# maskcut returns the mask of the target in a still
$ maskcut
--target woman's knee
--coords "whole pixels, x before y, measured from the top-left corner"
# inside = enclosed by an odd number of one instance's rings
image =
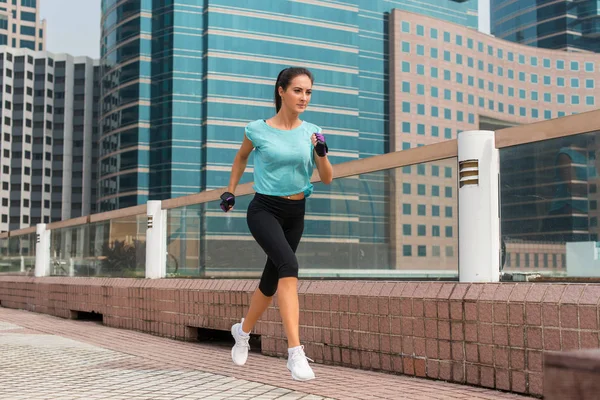
[[[299,272],[299,264],[295,256],[289,260],[278,268],[279,274],[279,279],[284,278],[293,277],[298,278]]]

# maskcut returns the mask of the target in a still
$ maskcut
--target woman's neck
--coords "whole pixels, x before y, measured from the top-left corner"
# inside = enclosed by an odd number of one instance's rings
[[[274,125],[281,129],[290,130],[296,128],[300,124],[299,115],[298,113],[291,113],[282,108],[271,120]]]

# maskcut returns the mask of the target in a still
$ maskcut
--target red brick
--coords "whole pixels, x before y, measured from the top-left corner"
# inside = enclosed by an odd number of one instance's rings
[[[505,325],[494,325],[494,344],[503,346],[507,346],[509,344],[508,335],[508,327]]]
[[[495,386],[495,371],[492,367],[488,367],[482,366],[481,369],[481,386],[492,388],[496,387]]]
[[[467,384],[474,385],[480,385],[479,367],[480,366],[468,364],[466,366],[466,380]]]
[[[524,322],[524,304],[519,303],[517,304],[509,304],[509,320],[510,324],[523,324]]]
[[[479,354],[479,362],[482,364],[489,365],[493,365],[494,363],[493,354],[494,356],[493,346],[489,345],[480,345],[478,346]]]
[[[500,390],[504,390],[506,391],[510,390],[510,381],[509,374],[508,370],[503,369],[499,369],[495,371],[496,375],[495,388]]]
[[[584,290],[579,300],[579,304],[590,305],[597,305],[600,299],[600,285],[587,285]]]
[[[425,305],[424,303],[425,311],[425,317],[430,318],[437,318],[437,303],[432,300],[425,300]]]
[[[560,284],[553,284],[548,286],[545,293],[543,300],[543,302],[555,303],[559,302],[567,286],[568,285]]]
[[[413,315],[412,312],[412,299],[401,299],[400,302],[400,315],[409,317]]]
[[[404,337],[402,341],[402,354],[411,356],[414,355],[415,351],[414,344],[414,338],[412,337]]]
[[[456,341],[460,341],[464,340],[464,338],[463,323],[459,322],[452,322],[451,327],[451,339]]]
[[[415,375],[415,361],[413,358],[409,357],[403,357],[402,359],[402,363],[403,373],[407,375]]]
[[[518,371],[511,371],[511,390],[518,393],[526,393],[527,389],[526,379],[526,375],[524,372]]]
[[[525,305],[526,319],[526,325],[541,326],[542,323],[541,318],[541,306],[538,304],[529,304],[529,303]]]
[[[503,348],[496,347],[494,350],[494,365],[497,367],[505,368],[509,368],[509,348],[507,347],[501,347]]]
[[[426,342],[426,355],[428,358],[432,358],[436,359],[439,358],[438,341],[433,339],[427,339]]]
[[[451,302],[450,305],[450,311],[451,319],[456,320],[463,320],[463,304],[459,302]]]
[[[529,373],[528,376],[529,390],[529,394],[535,395],[539,395],[543,394],[543,374],[539,373]]]
[[[468,321],[476,321],[478,320],[477,309],[477,303],[467,302],[465,303],[464,304],[464,312],[465,320]]]
[[[579,324],[578,317],[578,309],[577,311],[578,306],[570,304],[560,305],[560,326],[563,328],[568,328],[577,329]]]
[[[597,319],[598,312],[596,307],[590,306],[579,306],[578,310],[579,314],[579,319],[580,329],[589,329],[598,330],[598,317]]]
[[[580,349],[579,340],[579,332],[575,330],[561,330],[561,339],[562,343],[561,348],[562,351],[578,350]]]
[[[413,335],[416,337],[425,337],[425,325],[423,319],[419,318],[415,318],[413,321]]]
[[[525,352],[524,350],[516,349],[511,349],[510,352],[510,365],[511,369],[522,370],[526,369],[525,368]]]
[[[540,328],[529,327],[528,329],[527,327],[527,347],[533,349],[541,349],[543,348],[542,337],[542,329]]]
[[[438,302],[437,304],[437,308],[438,318],[441,319],[450,319],[450,312],[449,305],[447,302],[443,301],[444,302]]]
[[[589,332],[582,331],[580,332],[579,332],[581,344],[581,348],[584,349],[588,349],[592,348],[595,349],[599,347],[600,347],[600,345],[597,331]]]
[[[465,340],[469,342],[477,342],[478,340],[478,328],[477,324],[473,322],[474,323],[466,323],[465,326]]]
[[[492,303],[479,303],[478,306],[479,310],[478,319],[479,322],[484,322],[491,323],[493,320],[493,310]]]
[[[444,340],[451,340],[450,323],[449,321],[439,321],[437,322],[438,326],[438,333],[437,338]]]
[[[424,307],[423,300],[419,299],[413,299],[413,306],[412,310],[414,318],[415,317],[423,317],[424,315]]]
[[[542,370],[543,356],[541,351],[528,350],[527,353],[527,367],[529,371],[541,372]]]
[[[566,286],[564,291],[560,300],[560,303],[567,304],[578,304],[580,298],[583,292],[584,286],[579,284],[573,284]]]
[[[442,360],[450,360],[452,359],[451,352],[451,347],[450,342],[446,341],[440,341],[438,342],[439,352],[439,359]]]
[[[426,342],[424,338],[414,338],[413,340],[414,348],[414,352],[415,356],[420,357],[425,357],[426,355]]]
[[[510,303],[517,302],[524,302],[530,289],[532,285],[531,283],[519,283],[515,284],[509,298]]]
[[[414,364],[415,374],[418,377],[426,377],[426,364],[424,359],[418,359],[418,358],[414,360]]]
[[[524,347],[525,343],[525,336],[524,331],[525,333],[524,327],[520,326],[510,326],[509,329],[509,345],[513,347]]]
[[[548,350],[557,351],[561,349],[560,330],[548,328],[549,329],[544,329],[543,333],[544,341],[544,350]]]
[[[433,360],[427,360],[426,363],[426,374],[428,378],[434,379],[438,379],[439,375],[439,361]]]
[[[479,358],[478,345],[474,344],[467,343],[466,345],[465,343],[465,360],[469,362],[477,363],[479,362]],[[459,351],[457,348],[458,357],[453,357],[454,360],[461,360],[462,354],[462,348],[461,346]],[[453,344],[453,350],[454,348],[454,344]]]
[[[480,284],[471,284],[467,292],[464,297],[465,300],[477,300],[481,294],[484,285]]]
[[[452,378],[452,364],[448,362],[440,362],[439,365],[439,374],[438,379],[440,379],[446,381],[450,381]]]
[[[501,303],[495,303],[493,307],[494,321],[496,323],[504,324],[508,323],[508,309],[507,304]]]
[[[478,338],[480,343],[488,344],[492,344],[493,342],[493,333],[492,324],[487,324],[482,323],[478,324]]]
[[[425,322],[425,337],[432,338],[437,338],[438,336],[438,321],[436,320],[430,319],[426,319]]]
[[[546,284],[537,284],[531,286],[528,291],[525,301],[529,303],[530,302],[541,302],[544,296],[547,289],[550,285]]]
[[[452,363],[452,380],[455,382],[462,383],[466,383],[466,366],[461,362],[456,362]]]
[[[457,361],[461,361],[465,360],[465,347],[470,344],[467,344],[463,345],[464,344],[460,343],[453,342],[452,344],[451,342],[452,356],[452,360]],[[476,350],[476,346],[475,344],[471,344],[469,345],[474,346],[475,352]]]
[[[558,305],[554,304],[542,304],[542,322],[543,326],[554,327],[559,327],[559,316]]]

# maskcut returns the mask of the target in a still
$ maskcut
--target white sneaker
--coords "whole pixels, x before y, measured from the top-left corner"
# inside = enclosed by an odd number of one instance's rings
[[[310,380],[315,379],[315,375],[312,369],[308,364],[308,360],[314,362],[313,360],[307,357],[304,352],[304,346],[300,346],[289,353],[288,358],[287,367],[290,371],[294,380],[302,381],[306,381]]]
[[[249,343],[250,335],[241,335],[241,327],[243,322],[242,318],[242,322],[234,324],[231,329],[231,333],[235,340],[235,344],[232,349],[232,359],[234,364],[241,366],[245,364],[248,357],[248,353],[250,349]]]

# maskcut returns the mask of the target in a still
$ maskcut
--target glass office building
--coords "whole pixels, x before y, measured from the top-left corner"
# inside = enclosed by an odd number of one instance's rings
[[[15,48],[26,48],[32,50],[41,51],[45,50],[45,42],[46,20],[40,20],[39,15],[40,7],[39,0],[0,0],[0,45],[6,45]]]
[[[491,0],[490,8],[491,12],[491,33],[497,37],[506,40],[536,47],[559,50],[600,52],[600,3],[596,0],[564,1]]]
[[[243,137],[243,127],[250,121],[273,115],[273,84],[279,70],[292,65],[302,65],[312,69],[316,79],[312,103],[304,118],[324,128],[334,164],[389,152],[389,16],[394,6],[477,29],[477,2],[440,0],[387,2],[382,0],[356,1],[275,2],[228,0],[177,0],[158,3],[148,0],[103,0],[102,5],[102,128],[98,207],[100,212],[143,203],[150,199],[168,199],[226,186],[232,161]],[[387,208],[387,177],[382,173],[338,181],[329,187],[318,185],[309,206],[305,239],[326,252],[339,251],[364,243],[388,243],[389,227],[384,216]],[[198,210],[196,234],[205,234],[207,247],[216,250],[224,239],[245,241],[249,236],[243,215],[248,198],[241,198],[237,213],[223,217],[215,203]],[[365,257],[367,267],[390,266],[386,256]],[[242,182],[252,181],[252,162],[251,158]],[[173,229],[172,237],[181,235],[188,227]],[[197,249],[198,253],[210,260],[210,251]],[[360,263],[345,259],[342,263]]]

